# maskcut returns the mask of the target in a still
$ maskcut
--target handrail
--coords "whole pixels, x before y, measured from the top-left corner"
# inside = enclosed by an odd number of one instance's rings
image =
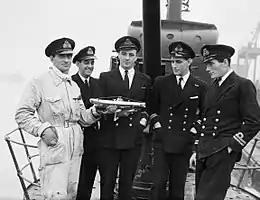
[[[246,167],[248,168],[243,170],[241,175],[238,181],[237,187],[240,188],[240,186],[245,175],[247,169],[248,171],[249,169],[249,164],[254,151],[257,143],[259,141],[257,138],[255,140],[254,138],[254,142],[249,154],[248,159],[246,163]]]
[[[40,184],[38,184],[34,182],[31,181],[21,174],[18,175],[27,182],[38,187],[41,187]]]
[[[12,131],[8,133],[4,136],[5,140],[6,141],[8,146],[15,166],[17,173],[17,175],[19,179],[24,193],[24,197],[26,200],[30,200],[30,197],[26,187],[25,182],[27,182],[35,186],[40,187],[40,184],[38,184],[38,179],[37,179],[32,160],[32,159],[40,155],[38,154],[30,155],[28,148],[37,148],[37,146],[28,144],[27,145],[24,136],[24,132],[19,128],[17,128]],[[246,171],[251,170],[256,170],[260,169],[260,166],[250,166],[250,161],[252,157],[254,151],[256,147],[256,143],[260,141],[258,139],[254,139],[254,142],[252,147],[248,155],[248,157],[245,165],[240,164],[238,163],[239,166],[235,166],[233,170],[242,170],[242,172],[236,185],[231,185],[248,193],[252,194],[244,188],[240,187],[245,175]],[[25,165],[20,168],[13,148],[12,143],[18,145],[20,145],[24,146],[25,151],[28,161]],[[33,176],[33,181],[30,180],[24,176],[22,172],[28,167],[29,165]],[[14,140],[11,139],[11,135],[17,133],[15,132],[20,132],[22,142],[18,142]],[[260,199],[260,197],[257,197],[257,199]]]
[[[13,140],[9,139],[6,139],[9,141],[16,144],[29,147],[33,148],[37,148],[37,146],[33,145],[29,145],[25,143],[17,142]]]
[[[17,128],[13,130],[5,135],[4,138],[7,143],[17,172],[17,175],[19,179],[24,193],[24,197],[26,200],[30,200],[30,198],[25,182],[30,183],[30,184],[35,186],[40,187],[40,184],[36,183],[38,182],[32,160],[32,159],[40,155],[38,154],[30,155],[28,148],[37,148],[37,146],[35,145],[26,144],[25,138],[23,132],[20,128]],[[12,144],[21,145],[19,146],[24,146],[25,151],[28,162],[25,165],[20,168],[16,157],[15,154]],[[22,172],[29,166],[33,177],[33,181],[30,180],[24,176]],[[16,133],[19,132],[20,132],[20,134],[22,142],[14,141],[16,140],[11,139],[11,135]]]

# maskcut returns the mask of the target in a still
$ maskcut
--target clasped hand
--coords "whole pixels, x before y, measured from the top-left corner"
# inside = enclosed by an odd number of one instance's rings
[[[58,135],[56,129],[53,127],[49,127],[45,129],[41,135],[41,139],[44,141],[47,146],[55,146],[57,144],[58,140]]]
[[[95,108],[96,106],[96,111],[100,114],[112,114],[116,112],[118,108],[118,106],[116,105],[110,105],[106,106],[102,105],[103,106],[96,105]]]

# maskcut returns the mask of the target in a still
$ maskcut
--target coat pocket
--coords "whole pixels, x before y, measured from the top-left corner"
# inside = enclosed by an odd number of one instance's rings
[[[49,146],[47,151],[45,155],[45,165],[52,165],[56,164],[63,163],[66,161],[66,149],[65,145],[59,142],[54,146],[52,147]]]
[[[45,97],[45,99],[50,109],[54,115],[61,114],[62,114],[64,106],[63,103],[62,98],[58,96],[54,97]]]

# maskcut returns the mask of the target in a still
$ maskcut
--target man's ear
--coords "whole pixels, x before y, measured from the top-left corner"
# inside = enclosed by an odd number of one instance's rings
[[[80,63],[79,61],[75,61],[77,62],[75,63],[78,68]]]
[[[52,54],[50,57],[49,56],[51,63],[53,61],[54,57]]]
[[[226,58],[223,60],[223,64],[228,67],[229,66],[229,62],[227,58]]]
[[[186,61],[188,61],[189,67],[191,65],[193,60],[190,58]]]

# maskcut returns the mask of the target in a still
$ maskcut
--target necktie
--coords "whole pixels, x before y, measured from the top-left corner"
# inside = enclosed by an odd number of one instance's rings
[[[179,79],[179,83],[178,84],[181,91],[182,91],[182,88],[183,90],[181,83],[182,85],[183,77],[180,77]]]
[[[125,70],[125,73],[124,80],[126,88],[129,89],[129,81],[128,74],[128,70]]]
[[[89,87],[89,83],[87,79],[85,79],[85,85],[88,89]]]
[[[90,79],[89,78],[89,82],[88,79],[85,79],[85,84],[84,82],[85,88],[86,89],[82,92],[84,92],[84,96],[85,98],[84,99],[86,108],[89,108],[91,104],[90,105],[89,98],[91,97],[90,82],[89,83]]]
[[[219,77],[215,79],[215,81],[217,85],[217,86],[221,86],[219,84],[222,78],[223,77]]]
[[[220,89],[219,82],[221,81],[221,77],[219,77],[215,79],[213,85],[212,92],[214,95],[213,94],[213,99],[217,98],[218,94],[219,96]]]

